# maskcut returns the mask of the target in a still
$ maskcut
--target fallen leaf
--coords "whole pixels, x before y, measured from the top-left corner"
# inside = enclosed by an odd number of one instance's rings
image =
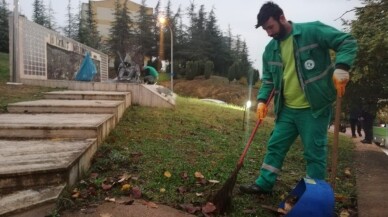
[[[125,184],[121,187],[121,191],[129,191],[130,190],[132,186],[129,184]]]
[[[141,198],[142,194],[140,188],[135,186],[135,188],[134,186],[131,190],[131,195],[136,199],[137,199]]]
[[[96,195],[97,193],[96,188],[92,186],[91,185],[88,189],[88,194],[91,195]]]
[[[349,211],[346,209],[342,209],[344,210],[341,210],[339,217],[349,217],[350,215]]]
[[[164,188],[160,188],[160,192],[162,193],[166,192],[166,189]]]
[[[335,201],[339,202],[343,202],[347,201],[347,197],[345,195],[339,194],[335,194]]]
[[[135,202],[133,201],[135,200],[128,198],[124,199],[121,199],[117,201],[116,202],[120,204],[127,205],[131,205]]]
[[[91,173],[90,176],[90,178],[95,179],[100,175],[97,173]]]
[[[77,192],[73,192],[71,196],[73,198],[79,198],[80,196],[80,192],[79,191]]]
[[[112,187],[112,185],[105,181],[101,184],[102,189],[106,191],[111,189]]]
[[[242,213],[247,214],[255,214],[257,210],[258,209],[244,209],[242,212]]]
[[[131,179],[131,175],[130,175],[126,173],[124,173],[120,178],[119,176],[120,180],[119,178],[118,183],[119,183],[123,182],[129,179],[130,177]]]
[[[108,213],[104,213],[99,215],[101,216],[99,217],[112,217],[114,216]]]
[[[114,202],[117,200],[114,198],[107,197],[106,196],[105,201]]]
[[[187,189],[183,186],[180,187],[176,190],[181,194],[183,194],[187,192]]]
[[[180,204],[179,206],[187,212],[191,214],[195,214],[194,213],[201,210],[201,208],[197,206],[195,206],[192,204]]]
[[[196,193],[196,196],[200,197],[203,196],[203,193]]]
[[[352,176],[350,168],[345,168],[344,172],[345,174],[345,176],[350,177]]]
[[[216,180],[208,180],[209,183],[216,184],[220,183],[220,181]]]
[[[216,206],[212,203],[211,202],[207,202],[205,206],[202,207],[202,212],[206,214],[214,212],[216,210]]]
[[[181,178],[185,180],[189,179],[188,178],[188,176],[187,172],[181,172],[180,175]]]
[[[147,202],[147,206],[153,208],[158,208],[158,204],[157,206],[156,203],[152,202]]]
[[[164,174],[165,177],[170,178],[171,177],[171,173],[169,171],[165,171]]]
[[[194,177],[195,175],[195,178],[203,179],[205,177],[199,172],[195,172]]]

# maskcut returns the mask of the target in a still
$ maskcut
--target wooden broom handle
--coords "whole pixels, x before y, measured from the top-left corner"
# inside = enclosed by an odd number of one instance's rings
[[[337,95],[336,104],[335,118],[334,125],[334,137],[332,149],[331,170],[330,182],[332,186],[332,187],[335,191],[336,179],[337,170],[338,152],[339,132],[341,111],[342,97],[341,97]]]
[[[263,120],[264,119],[258,119],[256,122],[256,124],[252,132],[244,149],[241,155],[237,165],[239,166],[237,167],[241,167],[243,163],[244,159],[251,144],[253,140],[258,128],[261,124]],[[275,90],[273,89],[270,94],[266,102],[266,106],[268,107],[274,95]]]

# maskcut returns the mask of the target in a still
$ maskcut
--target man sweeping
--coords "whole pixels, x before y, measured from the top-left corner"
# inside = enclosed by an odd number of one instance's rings
[[[349,77],[349,71],[355,59],[357,50],[356,40],[350,35],[320,22],[296,23],[287,20],[281,8],[273,2],[267,2],[262,6],[258,15],[256,28],[262,27],[272,39],[266,47],[263,56],[263,71],[262,84],[257,96],[258,101],[257,112],[258,119],[265,119],[267,112],[267,107],[265,103],[273,88],[275,92],[274,100],[275,106],[275,125],[267,146],[265,158],[260,170],[260,175],[253,184],[239,186],[242,193],[258,194],[270,193],[281,170],[285,156],[297,137],[300,136],[304,149],[304,158],[306,162],[306,176],[310,178],[324,180],[326,175],[327,157],[327,130],[331,115],[332,105],[337,96],[343,96]],[[331,61],[329,50],[336,51],[335,62]]]

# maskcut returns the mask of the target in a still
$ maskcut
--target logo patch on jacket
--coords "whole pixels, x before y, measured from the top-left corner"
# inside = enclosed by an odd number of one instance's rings
[[[310,59],[311,60],[306,60],[304,64],[305,69],[310,70],[314,68],[315,66],[315,62],[314,61]]]

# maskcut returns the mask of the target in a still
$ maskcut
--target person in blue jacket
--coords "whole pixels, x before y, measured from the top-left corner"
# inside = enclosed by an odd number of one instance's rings
[[[284,159],[288,151],[299,135],[303,144],[303,155],[306,162],[306,177],[323,180],[326,176],[327,142],[327,130],[331,116],[332,106],[337,96],[342,97],[349,78],[349,71],[356,57],[357,47],[356,41],[351,35],[319,22],[295,23],[287,20],[281,8],[273,2],[265,2],[258,13],[256,29],[261,26],[272,39],[266,47],[263,56],[263,68],[262,85],[258,92],[257,98],[258,102],[257,109],[257,115],[259,119],[265,119],[268,110],[265,103],[273,89],[275,93],[274,98],[275,126],[268,142],[265,156],[260,170],[260,174],[253,184],[241,185],[239,190],[244,193],[261,194],[271,192],[278,176],[281,172]],[[330,50],[335,51],[335,61],[331,60]]]

